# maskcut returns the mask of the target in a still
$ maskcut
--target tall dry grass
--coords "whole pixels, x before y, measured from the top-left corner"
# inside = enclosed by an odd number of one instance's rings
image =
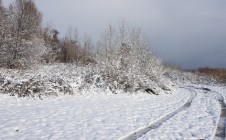
[[[216,79],[221,82],[226,83],[226,69],[220,68],[212,68],[207,67],[203,68],[199,68],[197,71],[199,74],[204,75],[210,76]]]

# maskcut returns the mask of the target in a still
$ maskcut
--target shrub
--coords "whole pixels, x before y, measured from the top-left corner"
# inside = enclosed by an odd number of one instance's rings
[[[110,86],[109,87],[122,89],[126,91],[131,90],[143,89],[159,82],[163,73],[163,69],[162,64],[160,59],[154,55],[150,48],[150,45],[143,35],[141,35],[140,29],[132,28],[128,26],[123,22],[118,29],[113,28],[115,27],[110,26],[103,36],[102,40],[98,42],[97,58],[96,56],[97,62],[97,72],[104,77]]]

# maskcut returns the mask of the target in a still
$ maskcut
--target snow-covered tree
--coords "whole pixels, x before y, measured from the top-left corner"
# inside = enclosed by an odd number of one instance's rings
[[[42,18],[41,14],[32,0],[15,0],[15,3],[10,4],[9,9],[5,9],[1,4],[0,12],[1,10],[0,17],[0,26],[1,30],[0,35],[0,49],[1,65],[10,68],[15,68],[19,67],[28,66],[40,60],[41,55],[43,55],[46,51],[43,38],[41,34],[41,26]]]
[[[19,42],[23,39],[27,40],[32,38],[33,36],[37,37],[36,36],[40,35],[41,31],[41,27],[42,17],[41,13],[40,13],[35,4],[34,1],[30,0],[16,0],[15,2],[11,4],[9,8],[10,14],[10,19],[13,25],[13,31],[14,31],[18,42],[17,42],[19,46]]]
[[[7,20],[7,16],[6,9],[3,7],[2,2],[1,0],[0,2],[0,46],[3,46],[6,42],[6,38],[8,37],[9,33],[9,26]]]
[[[0,67],[5,66],[7,66],[9,62],[9,60],[12,54],[10,53],[12,53],[13,39],[14,41],[11,30],[12,25],[9,20],[8,15],[8,10],[2,5],[2,1],[0,1]]]
[[[146,86],[145,81],[151,81],[158,82],[163,74],[161,60],[157,57],[153,53],[150,48],[150,44],[147,40],[141,33],[139,28],[132,28],[128,26],[125,22],[121,22],[118,29],[110,26],[103,36],[102,40],[100,41],[98,46],[97,57],[98,67],[103,75],[110,81],[116,81],[118,86],[121,85],[123,89],[133,89],[140,86]]]
[[[15,2],[9,5],[9,21],[11,24],[11,31],[13,38],[13,42],[11,54],[12,58],[10,60],[10,66],[11,68],[23,66],[32,64],[35,61],[36,57],[31,56],[35,53],[41,55],[40,53],[44,52],[43,51],[39,52],[33,52],[33,50],[39,50],[39,48],[34,48],[37,47],[44,47],[42,42],[41,29],[42,16],[35,4],[34,1],[30,0],[15,0]]]
[[[98,67],[104,67],[99,69],[105,69],[105,74],[109,76],[110,76],[112,72],[111,71],[115,69],[111,67],[117,65],[115,64],[117,57],[117,53],[116,49],[117,49],[116,35],[116,29],[111,25],[110,24],[108,28],[103,35],[101,40],[98,42],[97,49],[97,57]]]

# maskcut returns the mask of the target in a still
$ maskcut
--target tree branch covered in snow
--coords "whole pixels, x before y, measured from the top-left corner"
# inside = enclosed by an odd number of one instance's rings
[[[42,15],[38,10],[35,4],[32,0],[27,1],[25,0],[15,0],[15,2],[10,5],[8,9],[4,8],[3,9],[1,5],[0,24],[1,31],[0,38],[0,52],[1,50],[0,56],[1,60],[0,65],[1,67],[14,68],[21,68],[29,66],[36,63],[36,62],[40,61],[42,55],[46,54],[46,49],[44,45],[44,41],[41,34],[41,29]]]
[[[131,90],[137,90],[147,88],[151,85],[155,84],[161,81],[161,77],[163,73],[163,68],[160,59],[154,55],[155,54],[151,51],[149,42],[142,36],[139,28],[131,28],[123,22],[117,29],[110,25],[108,29],[103,36],[102,40],[98,43],[97,58],[97,70],[104,78],[108,80],[111,85],[116,89]]]

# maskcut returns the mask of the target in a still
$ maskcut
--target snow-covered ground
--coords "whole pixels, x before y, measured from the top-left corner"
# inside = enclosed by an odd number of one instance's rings
[[[65,139],[104,140],[108,139],[112,140],[119,139],[123,140],[140,139],[151,139],[155,140],[160,139],[214,139],[218,136],[223,137],[225,134],[225,128],[224,123],[226,119],[226,113],[222,113],[225,107],[226,91],[225,86],[221,86],[213,80],[190,73],[176,72],[171,72],[165,75],[162,80],[163,85],[170,88],[164,91],[158,84],[151,84],[149,89],[161,89],[158,96],[153,94],[144,93],[145,90],[133,91],[126,93],[119,89],[114,92],[110,89],[108,83],[96,75],[86,77],[93,70],[89,68],[76,67],[72,65],[56,64],[49,66],[40,66],[35,69],[21,70],[16,70],[0,69],[0,140],[47,139],[53,140],[58,139]],[[20,99],[16,96],[25,97]]]
[[[135,131],[140,128],[147,126],[156,120],[167,114],[171,113],[187,102],[191,94],[191,90],[178,88],[174,88],[176,89],[173,94],[164,94],[159,96],[144,94],[122,94],[116,95],[100,93],[102,94],[92,94],[68,96],[63,96],[58,98],[41,100],[21,99],[0,94],[0,140],[11,139],[93,139],[99,140],[102,139],[118,139],[123,137],[130,133]],[[192,88],[197,94],[189,107],[177,113],[163,122],[157,127],[142,135],[139,139],[198,139],[211,139],[214,135],[218,120],[220,116],[220,105],[214,93],[199,89]],[[226,93],[225,87],[216,92],[222,93]]]
[[[204,93],[201,91],[202,92],[197,92],[198,94],[189,108],[180,112],[157,128],[150,131],[146,134],[142,136],[142,137],[138,140],[151,138],[155,140],[156,139],[166,139],[164,138],[171,139],[210,139],[213,137],[219,115],[220,115],[220,106],[217,101],[217,100],[208,95],[208,93]],[[159,134],[163,134],[164,135],[159,135]]]

